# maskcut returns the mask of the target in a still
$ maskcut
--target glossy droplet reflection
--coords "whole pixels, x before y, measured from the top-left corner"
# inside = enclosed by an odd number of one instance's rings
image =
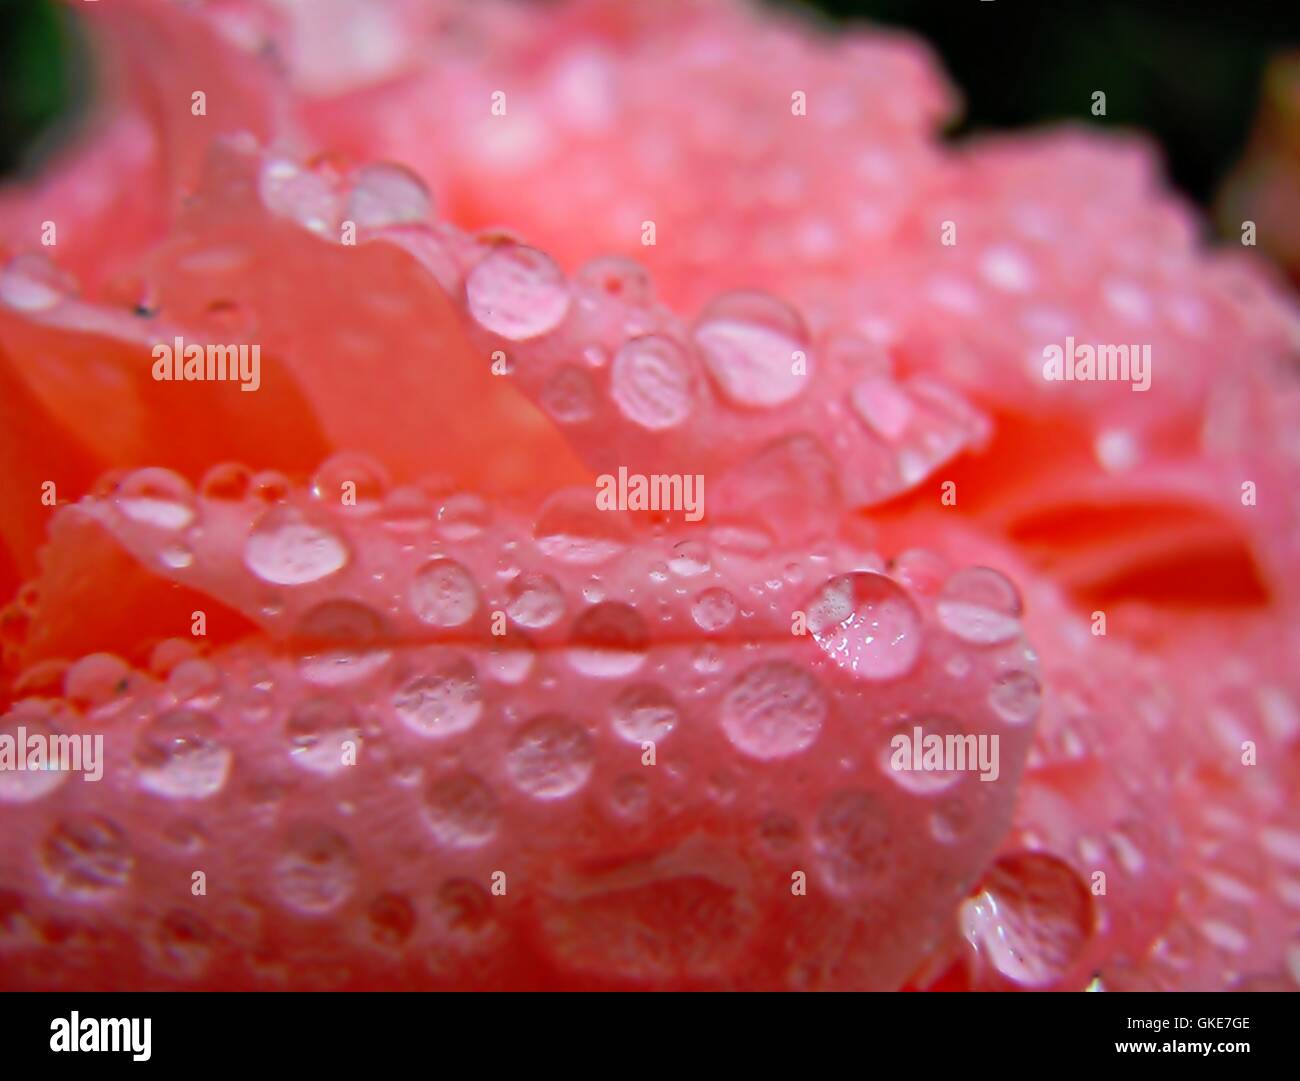
[[[863,572],[832,578],[811,601],[807,609],[808,629],[819,646],[839,667],[862,678],[873,680],[894,679],[908,672],[916,661],[921,645],[921,617],[913,602],[899,586],[883,575]]]

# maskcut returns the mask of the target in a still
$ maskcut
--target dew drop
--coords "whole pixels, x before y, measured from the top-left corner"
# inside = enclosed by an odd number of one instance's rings
[[[714,587],[700,593],[695,599],[692,606],[692,617],[697,626],[710,634],[719,631],[730,625],[735,618],[738,606],[732,594],[722,587]]]
[[[575,620],[570,637],[569,661],[576,670],[588,676],[611,679],[625,677],[638,669],[645,663],[648,632],[642,617],[630,606],[615,602],[603,602],[587,609]]]
[[[399,719],[417,734],[430,738],[443,738],[467,731],[477,723],[483,711],[482,695],[475,667],[469,659],[459,654],[449,654],[433,659],[421,673],[407,680],[393,695],[393,707]]]
[[[819,809],[812,830],[812,843],[821,873],[834,893],[849,894],[880,887],[890,882],[897,874],[895,863],[896,855],[883,809],[869,793],[857,790],[843,790],[830,795]]]
[[[345,216],[362,228],[375,228],[424,222],[429,218],[431,202],[428,190],[417,175],[402,165],[384,162],[364,165],[356,172],[347,198]]]
[[[1021,600],[1013,584],[999,572],[985,567],[972,567],[958,571],[945,583],[936,607],[938,619],[947,630],[964,641],[978,645],[994,645],[1010,640],[1020,633]]]
[[[611,714],[613,728],[621,737],[634,744],[640,744],[645,741],[659,742],[672,732],[679,719],[679,713],[673,698],[661,687],[651,684],[628,686],[614,698]]]
[[[298,673],[308,682],[320,686],[339,686],[365,679],[381,670],[391,659],[391,652],[381,646],[388,633],[385,621],[379,614],[360,602],[344,599],[334,599],[315,605],[304,614],[295,630],[295,641],[301,651]]]
[[[134,863],[121,828],[108,819],[95,816],[81,816],[60,821],[45,839],[41,849],[41,862],[52,892],[70,899],[82,901],[98,901],[119,890],[129,882]]]
[[[594,768],[594,756],[590,738],[582,727],[560,714],[545,714],[530,722],[513,737],[506,759],[506,769],[513,782],[524,792],[539,799],[558,799],[573,794],[586,784]]]
[[[692,370],[684,350],[669,338],[653,334],[629,340],[620,348],[614,359],[611,371],[610,393],[623,416],[637,425],[652,431],[666,430],[680,425],[691,413],[694,398]]]
[[[500,818],[499,803],[491,788],[479,778],[469,773],[461,772],[438,779],[430,785],[425,797],[425,819],[438,844],[456,848],[474,848],[488,843],[496,834]]]
[[[518,341],[534,338],[552,331],[563,321],[570,307],[570,293],[562,272],[550,257],[537,250],[520,245],[506,244],[493,251],[474,267],[465,284],[470,315],[485,329],[509,340]]]
[[[148,724],[138,739],[135,756],[141,786],[150,792],[170,798],[185,799],[204,799],[217,792],[225,785],[232,763],[232,752],[216,741],[220,728],[216,719],[206,712],[182,707],[164,713]]]
[[[853,573],[831,579],[806,607],[808,628],[818,645],[837,666],[855,675],[872,680],[888,680],[900,677],[912,668],[920,652],[921,638],[921,618],[913,602],[899,586],[883,575],[872,573]]]
[[[310,915],[327,912],[339,906],[353,893],[358,875],[356,858],[351,845],[341,833],[324,824],[302,821],[289,826],[283,840],[281,850],[274,863],[271,874],[273,890],[287,906]]]
[[[120,482],[114,497],[114,505],[125,516],[134,521],[168,531],[176,531],[189,525],[195,518],[193,490],[185,479],[170,470],[158,468],[148,468],[132,472]]]
[[[75,283],[69,276],[59,270],[45,256],[38,254],[23,254],[12,259],[0,272],[0,301],[12,309],[25,312],[45,311],[56,306],[75,292]]]
[[[543,574],[526,574],[518,577],[511,584],[508,591],[507,613],[514,622],[523,627],[531,629],[541,629],[551,626],[563,616],[565,608],[564,597],[560,587],[551,577]]]
[[[788,661],[773,661],[757,664],[742,673],[728,691],[721,705],[721,724],[728,738],[743,753],[764,760],[788,757],[806,749],[816,740],[827,713],[827,704],[821,688],[808,674]]]
[[[7,768],[0,768],[0,803],[29,803],[48,795],[68,779],[69,773],[48,768],[32,769]],[[23,706],[19,706],[10,711],[0,722],[0,735],[6,742],[13,741],[15,757],[25,763],[31,760],[25,757],[26,747],[34,737],[42,747],[50,747],[53,732],[42,714]]]
[[[736,293],[719,299],[705,311],[693,334],[709,372],[723,397],[732,404],[744,408],[772,408],[794,399],[808,386],[811,369],[805,332],[798,315],[780,301],[760,293]],[[801,353],[806,361],[801,374],[796,361]]]
[[[409,591],[409,599],[416,616],[424,623],[440,627],[456,627],[465,624],[472,616],[478,605],[477,589],[470,574],[461,564],[449,559],[435,559],[426,564],[414,575]]]
[[[291,758],[296,764],[312,772],[324,775],[333,775],[346,768],[345,743],[351,743],[354,749],[359,746],[360,732],[355,712],[347,703],[331,698],[312,698],[295,706],[287,722]]]
[[[996,714],[1009,724],[1018,725],[1027,723],[1033,719],[1037,713],[1041,702],[1041,687],[1033,675],[1022,671],[1014,671],[1000,675],[990,688],[988,700],[990,706]]]
[[[577,565],[591,565],[607,561],[622,552],[626,546],[625,527],[619,515],[598,509],[589,491],[566,491],[552,498],[540,512],[534,528],[534,535],[538,546],[544,554],[560,562]]]
[[[318,581],[340,570],[348,562],[348,552],[342,540],[332,532],[305,521],[294,511],[276,507],[267,512],[252,531],[245,546],[244,561],[249,570],[266,582],[278,585],[299,585]]]

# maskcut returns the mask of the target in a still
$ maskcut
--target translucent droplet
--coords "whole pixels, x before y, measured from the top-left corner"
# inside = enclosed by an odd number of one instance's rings
[[[363,165],[354,176],[346,204],[345,217],[365,229],[424,222],[429,218],[431,205],[429,193],[420,177],[402,165],[384,162]]]
[[[561,562],[578,565],[592,565],[607,561],[622,552],[626,546],[625,527],[619,515],[597,509],[591,491],[563,491],[549,500],[539,515],[534,528],[537,545],[546,555]]]
[[[356,860],[351,844],[341,833],[326,825],[312,822],[296,822],[287,830],[278,856],[272,868],[272,886],[277,895],[287,906],[307,914],[320,914],[338,907],[354,892],[358,875]]]
[[[187,481],[172,471],[159,468],[149,468],[132,472],[119,484],[113,502],[117,509],[125,516],[136,522],[171,531],[182,529],[191,523],[195,516],[193,492]]]
[[[706,310],[693,334],[707,368],[723,397],[733,405],[748,408],[770,408],[791,401],[809,385],[811,372],[806,333],[796,312],[776,299],[759,293],[740,293],[721,298]]]
[[[820,647],[841,669],[863,678],[873,680],[895,679],[910,671],[921,651],[921,617],[908,595],[888,577],[872,573],[855,573],[832,578],[810,602],[807,609],[808,629]]]
[[[965,936],[990,965],[1008,980],[1025,987],[1046,988],[1065,976],[1082,955],[1094,929],[1091,897],[1085,884],[1071,867],[1047,853],[1023,852],[1002,856],[985,877],[978,893],[964,904],[960,915]]]
[[[348,561],[348,551],[343,541],[333,532],[308,522],[292,510],[277,507],[267,512],[250,534],[244,552],[244,561],[249,570],[266,582],[279,585],[299,585],[318,581],[340,570]]]
[[[482,695],[475,667],[469,659],[458,654],[447,654],[433,659],[425,665],[425,670],[405,682],[393,697],[394,710],[400,719],[413,731],[425,737],[443,738],[469,730],[478,722],[483,710]]]
[[[658,742],[669,735],[678,722],[679,712],[671,696],[661,687],[650,683],[625,688],[615,698],[611,712],[612,724],[616,732],[631,743],[639,744],[645,741]]]
[[[343,452],[333,455],[320,465],[312,479],[311,490],[314,497],[332,508],[362,513],[373,513],[383,501],[389,487],[389,478],[382,466],[367,455],[350,452]]]
[[[999,676],[990,689],[988,701],[994,712],[1009,724],[1017,725],[1028,723],[1037,714],[1041,700],[1041,687],[1033,675],[1021,671],[1013,671]]]
[[[708,572],[711,568],[711,559],[707,546],[701,541],[685,540],[674,545],[673,554],[668,563],[670,570],[679,577],[695,577]]]
[[[460,563],[447,559],[436,559],[425,564],[414,576],[408,594],[412,609],[421,622],[440,627],[458,627],[468,622],[478,606],[478,591],[470,574]]]
[[[570,307],[570,291],[562,273],[550,257],[534,249],[520,245],[508,244],[497,248],[474,267],[466,281],[466,293],[470,314],[486,330],[515,342],[537,337],[555,329],[563,321]]]
[[[549,576],[542,574],[526,574],[518,577],[510,584],[506,612],[514,622],[529,629],[540,629],[551,626],[565,613],[565,601],[560,586]]]
[[[732,594],[722,587],[714,587],[700,593],[695,599],[692,606],[692,617],[697,626],[706,632],[713,633],[723,629],[733,622],[738,606]]]
[[[1008,641],[1020,634],[1021,601],[1013,584],[999,572],[985,567],[973,567],[961,570],[952,576],[943,587],[936,608],[940,623],[953,634],[964,641],[978,645],[993,645]]]
[[[665,430],[681,424],[691,413],[694,401],[692,368],[684,350],[671,339],[658,335],[647,335],[625,342],[615,356],[611,372],[610,392],[621,413],[630,421],[649,430]]]
[[[471,774],[462,772],[437,779],[431,784],[426,794],[425,803],[426,820],[435,838],[440,844],[457,848],[472,848],[488,843],[496,834],[500,818],[499,803],[491,788],[479,778]]]
[[[583,266],[576,275],[577,280],[598,290],[615,299],[634,307],[649,307],[654,301],[653,287],[649,274],[639,263],[622,256],[604,256],[595,258]]]
[[[594,766],[594,754],[590,738],[584,728],[560,714],[546,714],[530,722],[513,737],[506,760],[506,769],[512,780],[523,792],[540,799],[559,799],[575,793],[587,783]]]
[[[579,424],[591,419],[595,411],[596,392],[590,376],[584,370],[573,365],[562,365],[548,378],[539,395],[539,401],[545,411],[562,424]]]
[[[12,259],[0,272],[0,301],[12,309],[27,312],[45,311],[55,306],[75,293],[75,281],[55,267],[45,256],[38,254],[23,254]]]
[[[368,678],[386,666],[392,655],[382,644],[389,633],[384,619],[365,604],[347,599],[335,599],[315,605],[304,614],[295,629],[294,640],[300,650],[299,673],[308,682],[320,686],[341,686]]]
[[[291,756],[295,763],[310,771],[324,775],[331,775],[339,772],[351,762],[359,761],[360,730],[355,712],[351,706],[337,699],[312,698],[295,706],[287,722]]]
[[[880,890],[897,877],[896,853],[883,809],[874,797],[865,791],[843,790],[830,795],[819,809],[812,830],[813,849],[822,875],[833,891],[843,894]]]
[[[141,786],[154,793],[171,798],[202,799],[213,795],[225,785],[232,763],[232,752],[217,741],[220,725],[210,714],[190,708],[178,708],[165,713],[153,720],[140,734],[135,753]]]
[[[60,821],[46,837],[41,848],[41,861],[51,892],[77,901],[98,901],[122,889],[130,879],[134,863],[122,829],[108,819],[95,816],[81,816]]]
[[[340,209],[341,199],[330,178],[303,168],[286,159],[271,159],[266,162],[259,175],[258,187],[261,200],[272,213],[293,221],[318,234],[335,233]]]
[[[642,617],[630,606],[615,602],[603,602],[585,610],[575,621],[570,635],[571,647],[568,651],[569,661],[577,671],[589,676],[612,679],[627,676],[642,666],[646,659],[648,632]]]
[[[827,713],[827,704],[821,688],[807,673],[789,662],[772,661],[758,664],[742,673],[728,691],[721,705],[721,724],[728,738],[742,752],[758,759],[776,759],[796,754],[808,748],[815,742]]]
[[[249,468],[239,463],[227,462],[213,466],[205,473],[200,486],[200,493],[204,499],[214,501],[239,502],[249,497],[253,473]]]
[[[0,803],[29,803],[48,795],[68,779],[70,773],[50,768],[47,754],[40,761],[42,769],[17,768],[37,762],[28,755],[28,747],[51,748],[54,732],[43,714],[22,705],[10,711],[0,722],[0,738],[13,745],[13,764],[0,769]]]
[[[487,528],[491,520],[491,509],[482,497],[473,493],[455,493],[442,501],[437,514],[437,530],[443,538],[450,541],[463,541],[479,535]]]

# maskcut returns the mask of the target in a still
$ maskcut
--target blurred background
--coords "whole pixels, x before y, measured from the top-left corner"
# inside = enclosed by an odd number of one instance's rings
[[[913,31],[936,48],[967,106],[950,135],[1071,119],[1111,127],[1135,127],[1150,133],[1162,145],[1174,184],[1213,215],[1222,235],[1236,238],[1243,216],[1260,220],[1260,244],[1300,278],[1300,4],[1283,0],[1247,0],[1203,5],[1165,0],[756,0],[774,6],[800,8],[833,23],[860,18]],[[75,29],[75,5],[51,0],[0,0],[0,180],[33,171],[70,128],[91,92],[85,53]],[[1095,119],[1088,110],[1093,90],[1107,94],[1107,116]]]

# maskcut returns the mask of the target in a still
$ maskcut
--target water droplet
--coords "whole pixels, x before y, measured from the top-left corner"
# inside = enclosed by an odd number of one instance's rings
[[[65,782],[71,774],[66,772],[47,768],[34,769],[0,768],[0,803],[29,803],[48,795]],[[42,713],[25,706],[17,706],[0,721],[0,736],[6,737],[5,742],[13,741],[15,764],[29,762],[27,751],[29,746],[51,747],[54,732]]]
[[[426,794],[425,815],[429,827],[438,843],[454,848],[471,848],[487,844],[496,834],[500,818],[499,802],[492,789],[480,779],[472,774],[462,772],[440,778],[431,784]]]
[[[672,428],[682,423],[690,415],[694,400],[692,368],[684,350],[669,338],[652,334],[630,340],[619,349],[614,359],[611,372],[610,393],[623,416],[646,429],[656,431]]]
[[[469,659],[459,654],[449,654],[436,657],[424,666],[424,671],[409,680],[393,695],[393,707],[398,716],[412,731],[426,737],[444,738],[467,731],[477,723],[483,711],[482,697],[475,667]]]
[[[232,763],[232,752],[216,741],[221,726],[209,713],[182,707],[167,712],[154,719],[141,731],[135,753],[141,787],[168,798],[201,799],[211,796],[225,785]]]
[[[130,879],[134,863],[123,832],[116,824],[102,817],[83,816],[60,821],[44,841],[41,850],[41,861],[52,892],[70,899],[82,901],[97,901],[121,889]]]
[[[392,892],[384,892],[377,896],[366,909],[371,940],[382,946],[397,947],[406,942],[414,931],[417,920],[415,909],[408,898],[401,894]]]
[[[708,572],[711,568],[711,558],[707,547],[702,541],[685,540],[677,543],[673,550],[673,555],[667,563],[671,571],[681,577],[694,577]]]
[[[734,597],[725,588],[715,587],[702,592],[696,597],[692,607],[692,617],[697,626],[710,634],[726,628],[734,620],[738,607]]]
[[[563,365],[548,378],[539,395],[539,401],[545,411],[556,420],[564,424],[577,424],[590,420],[595,410],[596,393],[590,377],[584,370],[573,365]]]
[[[318,234],[335,233],[340,209],[341,199],[330,178],[300,167],[294,162],[282,158],[268,160],[260,172],[258,183],[259,194],[266,207],[274,214],[289,219]]]
[[[508,591],[507,613],[514,622],[529,629],[541,629],[552,625],[564,614],[565,602],[560,586],[549,576],[542,574],[525,574],[515,579],[511,584]]]
[[[437,514],[437,530],[443,538],[450,541],[463,541],[477,536],[487,528],[491,520],[491,509],[482,497],[473,493],[455,493],[442,501]]]
[[[298,822],[289,827],[284,836],[281,851],[272,868],[272,885],[275,892],[286,905],[307,914],[320,914],[338,907],[353,893],[358,875],[356,859],[351,845],[343,835],[329,826],[312,822]]]
[[[590,565],[608,561],[626,548],[626,528],[620,515],[598,509],[589,490],[560,492],[546,503],[535,524],[534,535],[538,546],[547,556],[568,564]]]
[[[122,514],[134,521],[161,529],[173,531],[186,527],[195,519],[194,495],[187,481],[172,471],[159,468],[148,468],[131,473],[119,483],[113,503]]]
[[[806,333],[796,312],[774,298],[758,293],[736,293],[719,299],[705,311],[694,331],[694,338],[709,372],[723,397],[733,405],[748,408],[769,408],[786,403],[800,394],[809,385],[811,372]],[[796,363],[801,353],[805,363],[801,366]]]
[[[830,795],[819,809],[812,830],[813,847],[821,873],[834,893],[849,894],[882,888],[897,877],[896,855],[883,809],[869,793],[857,790],[843,790]]]
[[[65,696],[70,700],[88,708],[107,705],[120,698],[130,688],[132,669],[120,658],[110,653],[94,653],[79,659],[70,665],[64,675],[63,686]]]
[[[612,723],[616,732],[631,743],[639,744],[645,741],[657,742],[669,735],[678,722],[679,714],[677,707],[671,696],[658,685],[642,684],[625,688],[614,699],[612,710]]]
[[[582,727],[562,715],[546,714],[530,722],[513,737],[506,759],[506,769],[514,783],[524,792],[539,799],[558,799],[575,793],[587,783],[594,766],[594,754],[589,736]]]
[[[391,651],[380,646],[389,633],[383,617],[365,605],[352,600],[334,599],[315,605],[303,615],[295,630],[294,641],[300,652],[299,671],[304,680],[319,686],[340,686],[366,679],[382,669],[391,660]]]
[[[468,622],[478,606],[477,589],[470,574],[461,564],[449,559],[435,559],[426,564],[414,575],[409,591],[409,599],[416,616],[425,623],[441,627],[456,627]]]
[[[637,670],[645,662],[648,632],[642,617],[630,606],[615,602],[603,602],[587,609],[575,620],[570,637],[571,647],[568,651],[569,660],[573,667],[583,674],[599,678],[621,678]]]
[[[550,257],[539,251],[520,245],[508,244],[497,248],[474,267],[465,284],[470,315],[486,330],[513,341],[531,339],[552,331],[563,321],[570,307],[570,293],[562,272]]]
[[[287,730],[290,742],[290,753],[295,763],[310,771],[325,775],[332,775],[346,768],[344,744],[350,742],[355,750],[359,746],[360,732],[355,712],[351,706],[337,699],[313,698],[296,705],[287,721]]]
[[[43,254],[23,254],[12,259],[0,272],[0,301],[18,311],[31,312],[44,311],[52,308],[75,293],[75,281],[53,265]]]
[[[340,452],[329,457],[317,470],[312,479],[311,486],[312,495],[326,505],[340,510],[364,514],[373,513],[383,501],[390,484],[387,473],[380,464],[367,455],[351,452]]]
[[[267,512],[251,532],[244,551],[244,564],[263,581],[279,585],[299,585],[318,581],[340,570],[348,562],[348,552],[342,540],[332,532],[308,522],[292,510],[277,507]]]
[[[936,608],[940,623],[953,634],[964,641],[979,645],[994,645],[1010,640],[1020,633],[1021,600],[1013,584],[999,572],[985,567],[972,567],[957,571],[943,587]]]
[[[229,502],[241,502],[249,496],[253,474],[249,468],[239,463],[227,462],[215,465],[205,473],[200,485],[200,495],[207,500]]]
[[[1000,675],[990,688],[988,702],[994,712],[1009,724],[1018,725],[1031,721],[1037,713],[1041,702],[1041,687],[1033,675],[1021,671],[1014,671]]]
[[[166,546],[160,551],[160,560],[166,566],[173,569],[183,569],[192,565],[194,561],[194,554],[186,545],[178,543]]]
[[[741,674],[729,690],[721,705],[721,724],[730,741],[742,752],[758,759],[783,758],[805,750],[815,742],[827,713],[827,704],[821,688],[807,673],[789,662],[771,661],[755,665]]]
[[[384,162],[363,165],[355,174],[346,204],[345,217],[361,228],[375,228],[425,222],[430,214],[430,195],[421,178],[402,165]]]
[[[1093,916],[1089,890],[1071,867],[1047,853],[1020,852],[1001,857],[985,877],[978,892],[962,906],[962,924],[965,936],[995,970],[1007,979],[1024,987],[1048,987],[1068,974],[1092,936]]]
[[[854,573],[830,579],[807,607],[808,629],[824,652],[841,668],[865,679],[880,680],[895,679],[909,671],[916,662],[921,647],[921,617],[908,595],[888,577],[874,573]]]

